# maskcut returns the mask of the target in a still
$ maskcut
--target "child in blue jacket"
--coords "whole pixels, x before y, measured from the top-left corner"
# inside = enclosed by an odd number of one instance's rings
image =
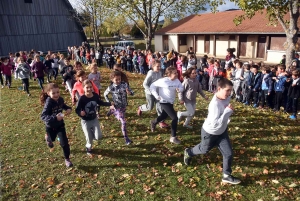
[[[252,96],[253,98],[253,106],[254,108],[258,107],[258,95],[261,88],[261,74],[262,73],[258,72],[258,65],[252,65],[252,69],[247,79],[248,87],[249,89],[247,97],[247,102],[246,100],[245,105],[250,105],[250,100]]]
[[[286,76],[285,69],[286,69],[285,65],[280,64],[277,69],[278,73],[278,76],[276,77],[272,77],[275,83],[274,84],[275,97],[274,112],[279,111],[283,101],[283,92],[285,88],[284,86],[286,81]]]
[[[273,109],[273,84],[272,75],[269,67],[262,67],[262,74],[260,83],[261,83],[260,99],[261,101],[260,108],[264,108],[265,104],[266,103],[268,107],[269,108]]]

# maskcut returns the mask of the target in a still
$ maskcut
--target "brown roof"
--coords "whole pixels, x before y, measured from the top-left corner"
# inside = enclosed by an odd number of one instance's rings
[[[258,34],[264,33],[281,34],[285,34],[285,33],[280,23],[276,27],[271,25],[267,25],[269,21],[264,14],[257,13],[252,19],[245,19],[240,25],[236,26],[233,21],[235,17],[243,14],[244,12],[241,10],[234,10],[232,11],[227,11],[215,13],[207,13],[199,15],[193,15],[189,16],[170,25],[155,32],[156,35],[167,34],[207,33],[207,34],[214,33],[222,34],[233,33],[239,33]],[[298,20],[298,27],[300,27],[300,20]]]

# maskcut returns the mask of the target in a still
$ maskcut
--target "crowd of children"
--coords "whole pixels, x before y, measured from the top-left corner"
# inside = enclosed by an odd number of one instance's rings
[[[141,116],[143,112],[151,111],[156,103],[157,118],[150,120],[150,128],[153,133],[158,123],[162,128],[169,127],[164,121],[167,117],[172,118],[170,143],[181,144],[177,136],[177,127],[182,117],[187,117],[183,125],[185,128],[192,129],[190,122],[195,113],[197,92],[208,101],[207,97],[203,91],[207,91],[215,94],[209,106],[208,118],[204,123],[201,131],[202,139],[201,143],[193,148],[186,149],[184,153],[184,161],[188,165],[192,156],[206,153],[215,146],[220,146],[224,159],[223,182],[236,184],[241,181],[231,175],[232,149],[229,140],[227,130],[228,117],[233,113],[233,108],[229,103],[231,97],[235,97],[236,102],[241,102],[246,105],[251,105],[255,108],[269,108],[279,112],[281,105],[286,112],[291,112],[291,119],[297,119],[298,103],[300,92],[300,85],[298,61],[294,61],[287,69],[284,60],[277,66],[268,67],[251,61],[243,63],[235,57],[233,49],[228,49],[228,54],[223,62],[217,59],[208,58],[205,54],[197,67],[197,58],[191,47],[184,56],[172,50],[166,54],[150,51],[133,50],[129,47],[121,52],[114,51],[113,47],[104,54],[103,50],[95,50],[85,43],[80,47],[68,47],[68,56],[49,52],[45,57],[39,52],[33,50],[28,54],[22,51],[1,59],[0,70],[0,81],[3,88],[12,86],[12,73],[17,78],[22,79],[23,89],[30,97],[29,86],[29,79],[37,80],[42,93],[40,99],[44,107],[41,118],[45,123],[46,129],[45,139],[48,146],[52,149],[54,140],[58,137],[64,153],[66,166],[71,168],[70,151],[63,118],[71,113],[71,107],[67,106],[60,94],[58,84],[51,82],[61,76],[65,90],[69,92],[73,103],[76,107],[75,111],[80,118],[82,127],[86,140],[86,148],[87,154],[92,155],[93,140],[99,140],[102,136],[99,121],[100,106],[110,106],[107,116],[114,115],[121,124],[121,129],[126,145],[133,143],[128,134],[125,114],[128,104],[127,95],[135,95],[130,86],[125,71],[133,73],[147,74],[143,83],[147,104],[142,105],[137,108],[137,115]],[[102,54],[105,60],[107,68],[111,69],[110,82],[104,93],[105,103],[101,99],[101,86],[102,78],[98,68],[102,63]],[[175,111],[174,106],[176,95],[178,93],[180,103],[185,105],[186,111]],[[81,63],[88,64],[89,75],[85,72]],[[49,84],[45,88],[43,85],[45,76]],[[74,67],[69,61],[74,59]],[[111,94],[112,102],[110,102],[109,94]]]

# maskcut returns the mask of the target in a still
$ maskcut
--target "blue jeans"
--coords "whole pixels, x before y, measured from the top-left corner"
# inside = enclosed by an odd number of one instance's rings
[[[232,166],[233,153],[231,144],[229,139],[228,132],[228,128],[220,135],[214,135],[207,133],[202,127],[201,130],[201,141],[199,144],[192,148],[188,150],[188,154],[191,156],[208,153],[210,150],[216,146],[220,151],[222,153],[223,159],[223,173],[230,175],[232,172],[231,166]]]
[[[38,83],[41,89],[43,90],[44,78],[45,77],[37,77],[38,81]]]
[[[140,72],[141,74],[145,74],[144,66],[139,66]]]

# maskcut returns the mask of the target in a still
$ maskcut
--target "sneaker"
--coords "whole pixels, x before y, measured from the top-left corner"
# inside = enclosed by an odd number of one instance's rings
[[[154,132],[156,127],[156,123],[155,125],[154,120],[150,120],[150,128],[152,132]]]
[[[142,112],[140,106],[139,106],[137,111],[137,115],[140,116],[142,115]]]
[[[171,137],[170,140],[170,142],[175,144],[179,144],[182,142],[176,138],[178,137]]]
[[[181,116],[181,112],[179,111],[177,112],[178,124],[180,122]]]
[[[193,127],[193,126],[183,124],[185,125],[182,126],[190,129],[194,128]]]
[[[46,143],[49,148],[53,148],[54,146],[54,145],[50,137],[48,137],[48,134],[45,134],[45,137]]]
[[[72,161],[71,163],[70,159],[65,159],[65,163],[67,168],[68,168],[73,166]]]
[[[249,102],[247,101],[243,104],[245,105],[249,105]]]
[[[87,155],[92,155],[92,149],[90,148],[86,148]]]
[[[228,177],[223,177],[222,180],[223,183],[237,184],[241,183],[241,180],[231,175],[226,176]]]
[[[184,161],[185,165],[190,165],[191,160],[192,158],[188,153],[188,149],[187,147],[184,151]]]
[[[26,95],[31,96],[30,92],[29,94]]]
[[[132,141],[128,138],[125,139],[125,144],[128,145],[132,144]]]
[[[168,128],[170,126],[164,122],[160,122],[159,124],[160,128]]]
[[[253,108],[257,108],[258,106],[259,105],[255,104],[254,103]]]
[[[289,116],[290,119],[295,120],[296,120],[296,116],[294,115],[290,115],[292,116]]]

